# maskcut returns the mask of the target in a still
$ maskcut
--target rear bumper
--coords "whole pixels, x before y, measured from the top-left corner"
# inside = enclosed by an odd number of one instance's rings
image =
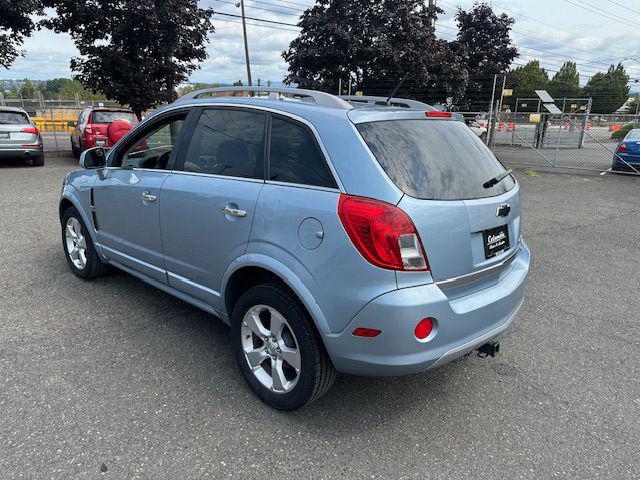
[[[408,374],[420,372],[446,363],[472,351],[488,341],[497,339],[512,323],[523,301],[525,285],[530,263],[530,252],[523,241],[512,262],[490,286],[467,295],[451,299],[445,294],[445,289],[435,284],[402,289],[387,293],[375,299],[362,309],[343,332],[325,337],[325,344],[337,370],[348,374],[379,376]],[[426,317],[436,318],[436,325],[427,342],[419,342],[414,335],[414,328],[418,321]],[[376,328],[383,332],[376,337],[370,338],[355,337],[351,333],[358,327]]]
[[[28,147],[24,147],[15,145],[17,146],[0,146],[0,158],[28,158],[41,156],[43,153],[43,146]]]
[[[624,155],[620,155],[620,158],[614,157],[612,164],[612,169],[615,170],[635,172],[636,170],[640,171],[640,156],[631,156],[622,154]]]

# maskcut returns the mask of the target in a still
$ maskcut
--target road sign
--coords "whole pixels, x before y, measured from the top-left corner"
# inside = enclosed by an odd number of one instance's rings
[[[536,95],[544,102],[542,103],[555,103],[555,101],[554,100],[546,90],[535,90]]]
[[[546,110],[553,114],[560,114],[563,112],[554,104],[556,103],[544,103],[543,105]]]

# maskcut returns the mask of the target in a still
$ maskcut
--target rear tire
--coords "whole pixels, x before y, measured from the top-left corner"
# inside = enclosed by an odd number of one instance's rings
[[[36,157],[32,157],[32,165],[35,167],[40,167],[44,166],[44,154]]]
[[[74,157],[75,158],[79,158],[81,153],[80,150],[76,149],[73,145],[73,141],[71,144],[72,153]]]
[[[295,410],[319,398],[331,388],[337,374],[309,315],[297,299],[287,290],[277,283],[267,283],[251,288],[240,297],[233,309],[232,320],[232,342],[239,368],[252,390],[260,399],[273,408],[281,410]],[[297,363],[300,369],[294,368]]]
[[[102,276],[108,272],[110,267],[101,260],[96,251],[88,231],[79,213],[75,207],[69,207],[63,214],[61,219],[62,241],[63,250],[69,266],[73,273],[78,277],[86,280]]]

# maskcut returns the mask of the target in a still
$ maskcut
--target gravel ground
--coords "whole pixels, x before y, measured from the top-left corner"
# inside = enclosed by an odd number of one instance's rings
[[[121,272],[87,283],[69,273],[62,253],[56,203],[64,174],[76,166],[72,159],[51,158],[43,169],[20,163],[3,163],[0,170],[0,478],[28,478],[249,478],[445,478],[639,478],[640,427],[639,296],[640,179],[623,176],[584,176],[518,171],[523,190],[526,237],[534,256],[527,296],[520,316],[503,341],[501,355],[492,360],[471,356],[428,373],[405,377],[377,379],[341,376],[327,396],[300,411],[285,414],[267,408],[249,392],[233,362],[228,329],[218,320]]]

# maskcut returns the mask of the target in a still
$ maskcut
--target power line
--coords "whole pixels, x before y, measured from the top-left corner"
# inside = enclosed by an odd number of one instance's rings
[[[565,0],[566,2],[596,14],[605,18],[612,19],[622,23],[627,26],[630,26],[637,29],[637,25],[634,24],[623,18],[611,13],[604,11],[598,7],[588,3],[581,0],[575,0],[581,3],[576,3],[571,0]]]
[[[640,11],[636,10],[622,4],[612,0],[608,0],[609,2],[613,4],[624,8],[630,11],[640,15]]]
[[[294,13],[286,12],[278,10],[275,10],[263,7],[253,6],[246,6],[246,8],[250,8],[265,11],[276,13],[284,15],[287,15],[299,17],[299,15]],[[232,1],[224,0],[213,0],[217,2],[233,5],[236,6],[236,3]]]
[[[300,28],[298,25],[289,23],[276,21],[272,20],[262,19],[253,17],[245,16],[246,19],[249,20],[264,22],[273,24],[289,26]],[[221,12],[214,12],[214,14],[219,15],[230,16],[228,17],[242,18],[242,16],[240,15],[233,14]]]
[[[284,28],[276,26],[268,25],[263,25],[255,23],[247,23],[249,22],[245,23],[249,26],[253,26],[258,27],[278,30],[291,32],[298,33],[298,31],[293,29],[288,28]],[[243,24],[241,23],[243,22],[234,20],[221,18],[218,18],[214,20],[216,21],[220,21],[230,23],[234,23],[239,25]]]

